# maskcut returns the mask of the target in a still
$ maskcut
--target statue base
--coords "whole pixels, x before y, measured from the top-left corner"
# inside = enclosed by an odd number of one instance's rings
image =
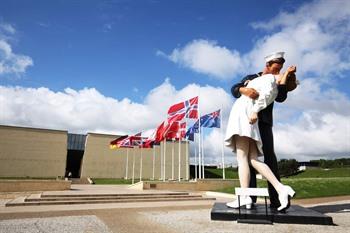
[[[331,217],[318,212],[314,210],[302,207],[298,205],[291,205],[290,208],[285,211],[285,213],[281,213],[274,209],[267,208],[267,212],[264,204],[256,204],[252,206],[252,209],[248,210],[242,207],[239,214],[239,209],[235,209],[227,207],[225,203],[220,203],[216,202],[211,211],[211,220],[236,221],[240,223],[259,224],[285,223],[294,224],[305,224],[328,225],[334,225]]]

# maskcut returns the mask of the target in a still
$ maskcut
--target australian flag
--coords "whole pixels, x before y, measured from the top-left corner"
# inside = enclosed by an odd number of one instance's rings
[[[214,128],[219,128],[221,127],[220,114],[220,110],[218,110],[216,111],[205,115],[200,118],[201,127]],[[189,139],[189,140],[194,141],[194,133],[198,133],[199,131],[199,123],[197,120],[194,125],[188,129],[185,136]]]
[[[218,110],[216,111],[205,115],[200,118],[201,126],[201,127],[214,128],[220,128],[221,124],[220,119],[220,110]]]

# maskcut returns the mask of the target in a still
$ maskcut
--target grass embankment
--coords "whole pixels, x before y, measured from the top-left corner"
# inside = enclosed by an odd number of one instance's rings
[[[331,196],[350,195],[350,168],[334,168],[332,169],[310,169],[296,175],[286,178],[282,178],[282,183],[291,186],[295,190],[297,194],[295,198],[299,198],[300,199],[304,198],[323,197]],[[234,193],[234,187],[222,189],[216,191],[228,193]],[[267,187],[267,184],[265,180],[258,180],[258,187]],[[222,169],[217,169],[220,170],[222,173]]]
[[[92,178],[93,183],[98,185],[101,184],[101,185],[104,184],[115,185],[132,184],[132,180],[130,179],[119,179],[103,178]],[[138,182],[138,180],[135,180],[135,182]]]
[[[306,198],[323,197],[331,196],[350,195],[350,176],[345,178],[314,178],[292,179],[282,179],[282,183],[286,185],[290,185],[296,192],[295,198],[300,199]],[[229,188],[221,189],[216,191],[228,193],[234,193],[234,186]],[[258,187],[262,188],[267,186],[267,182],[263,180],[258,180]]]
[[[337,168],[323,169],[317,168],[315,169],[308,169],[295,175],[290,177],[291,178],[323,178],[342,177],[350,177],[350,168]]]
[[[208,178],[222,178],[223,171],[221,170],[223,169],[207,168],[209,169],[205,169],[205,177]],[[225,178],[228,179],[238,179],[238,174],[237,169],[231,168],[226,168],[225,171]]]

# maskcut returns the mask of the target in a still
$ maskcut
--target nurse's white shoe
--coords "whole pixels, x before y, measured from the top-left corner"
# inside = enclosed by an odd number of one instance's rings
[[[240,197],[240,204],[238,201],[238,197],[235,201],[227,203],[226,204],[227,206],[231,208],[239,208],[239,206],[246,206],[246,209],[251,209],[252,205],[252,200],[249,196],[245,197],[241,196],[243,197]]]
[[[295,195],[295,191],[289,186],[284,185],[282,190],[281,193],[279,193],[278,197],[281,205],[277,210],[281,212],[289,208],[289,199]]]

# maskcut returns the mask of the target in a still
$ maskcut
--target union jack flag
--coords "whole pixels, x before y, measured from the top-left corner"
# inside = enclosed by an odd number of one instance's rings
[[[122,148],[131,148],[134,146],[140,146],[142,142],[141,133],[139,133],[132,136],[127,136],[129,135],[122,136],[110,142],[110,147],[111,149]]]

